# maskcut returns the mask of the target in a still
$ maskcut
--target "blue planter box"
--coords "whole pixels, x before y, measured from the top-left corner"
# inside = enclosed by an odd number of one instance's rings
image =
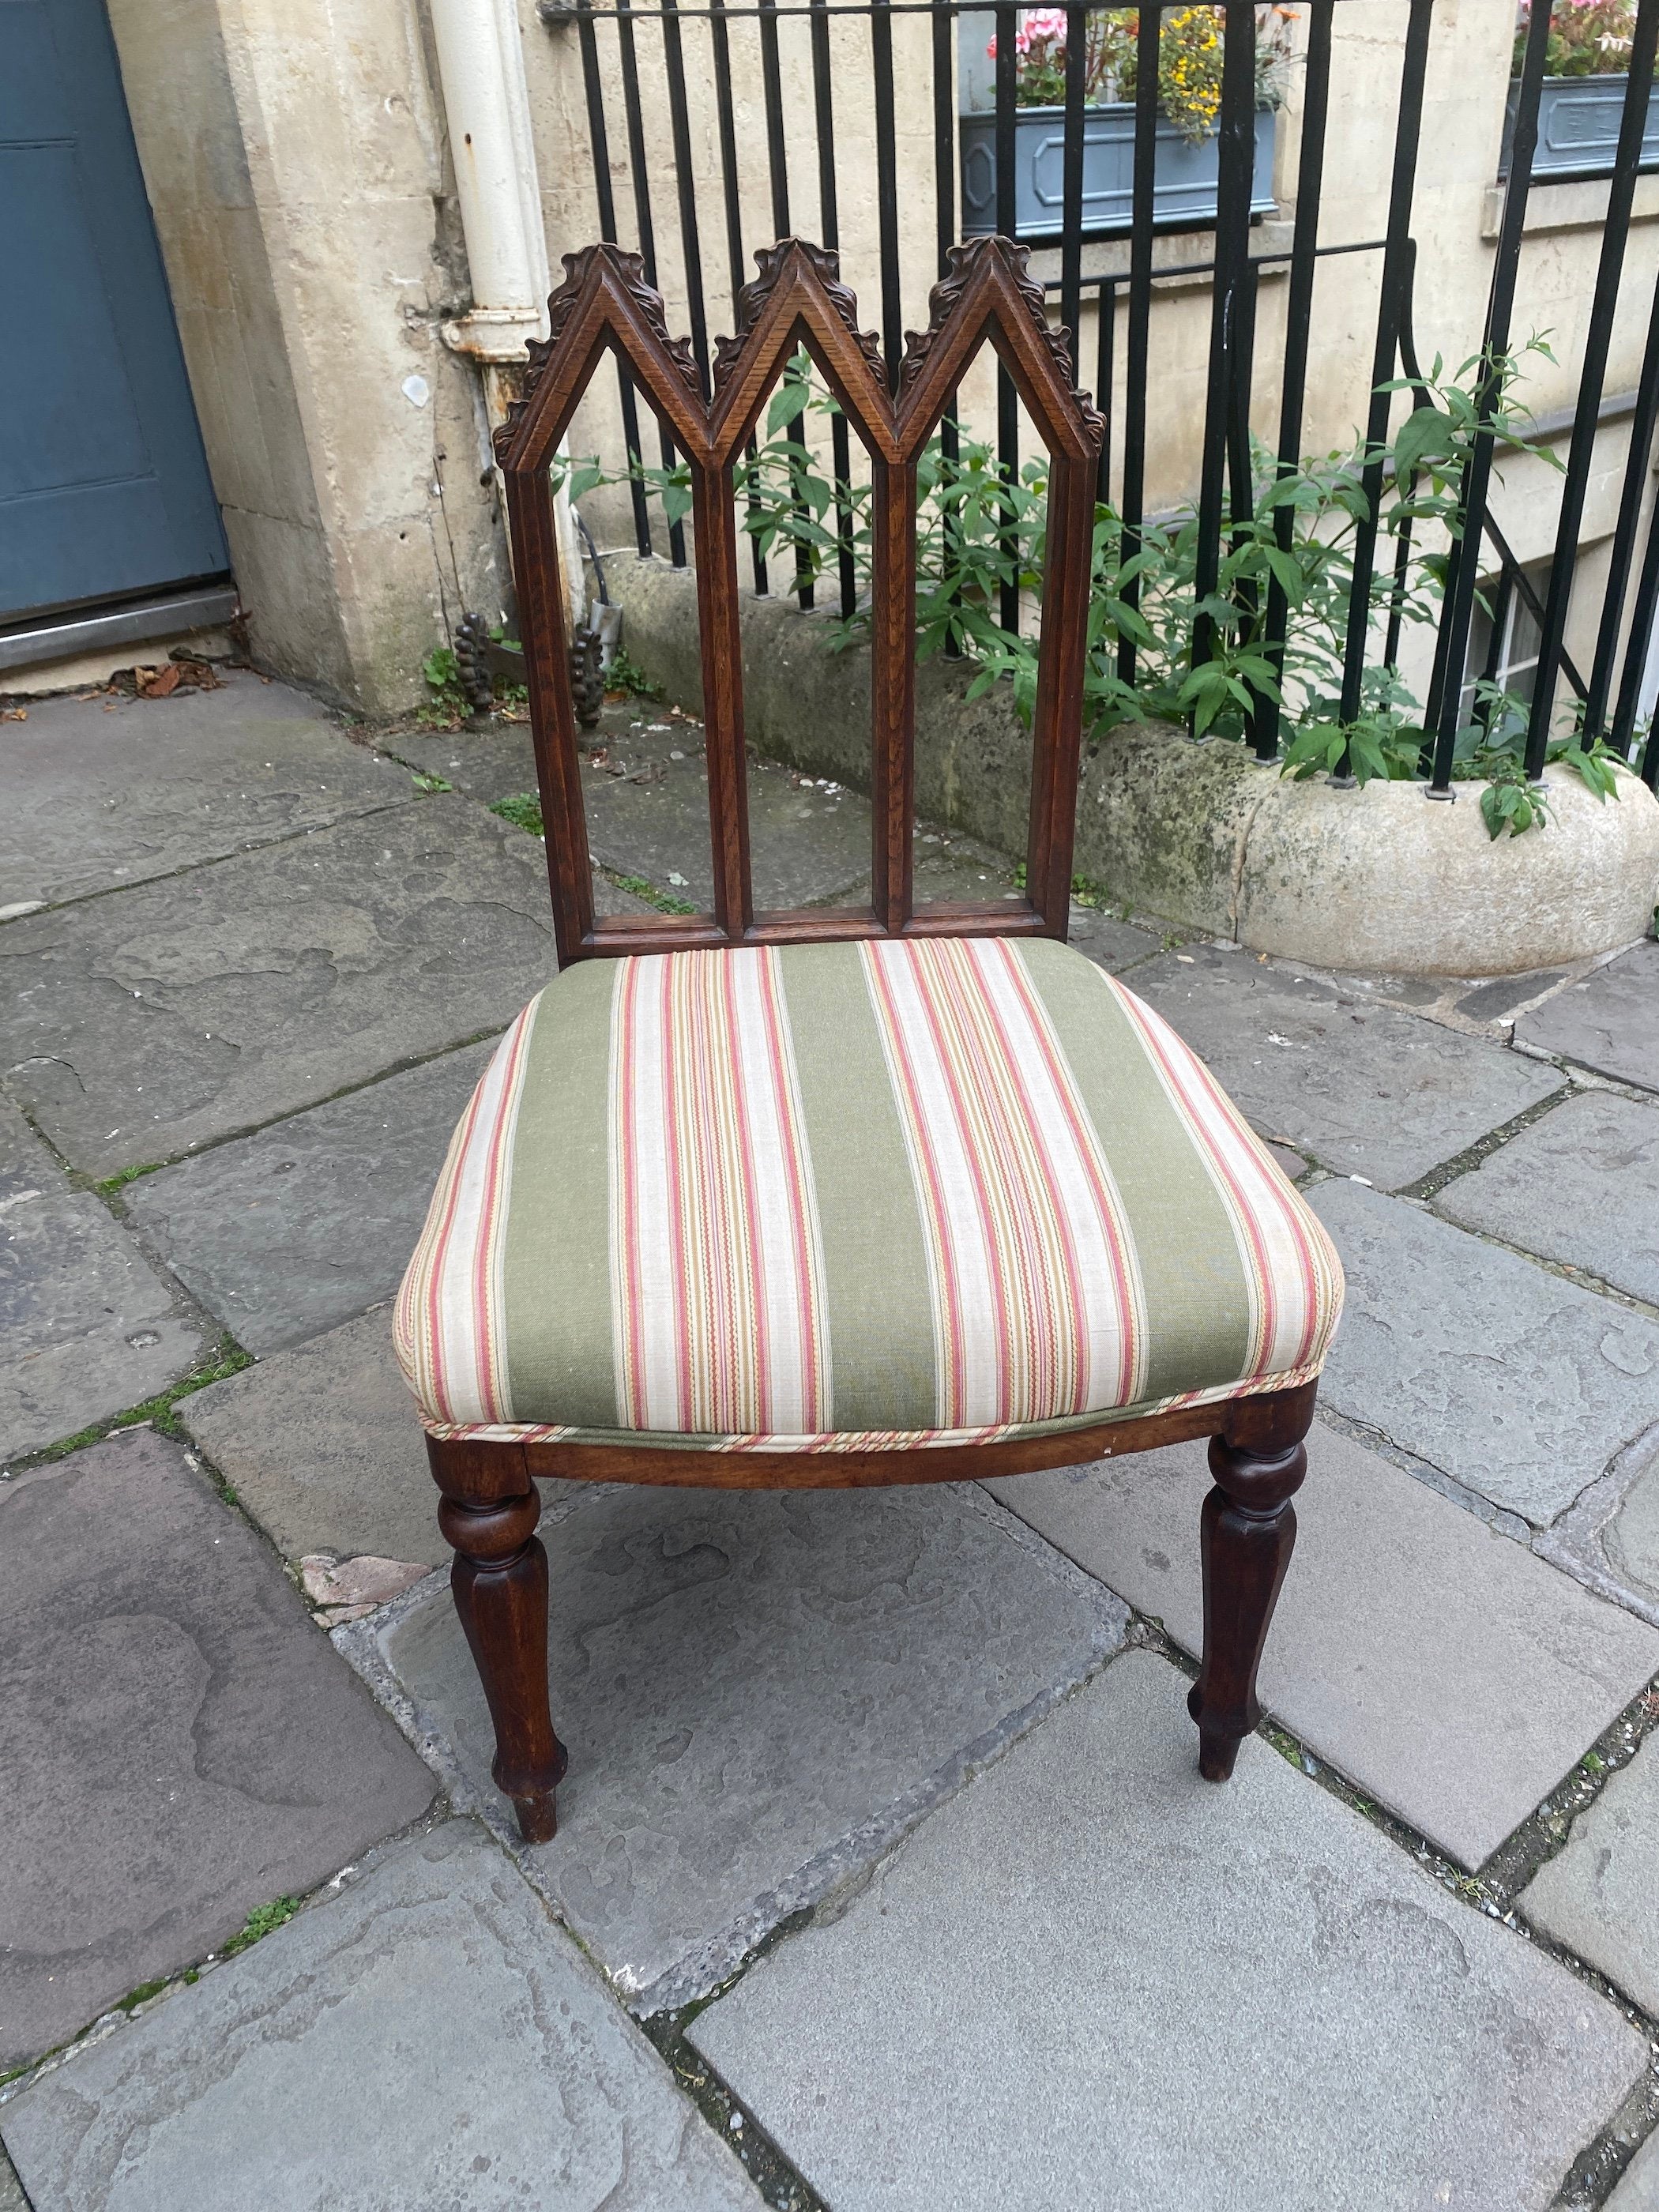
[[[1620,76],[1546,79],[1541,88],[1538,143],[1532,173],[1534,179],[1610,170],[1614,161],[1628,77]],[[1650,92],[1642,153],[1644,167],[1659,165],[1659,83]],[[1519,93],[1518,80],[1510,83],[1499,175],[1508,175]]]
[[[1015,117],[1016,235],[1023,240],[1059,239],[1063,221],[1064,110],[1057,107],[1022,107]],[[1132,218],[1134,121],[1133,104],[1117,103],[1085,109],[1082,215],[1085,233],[1127,228]],[[1195,144],[1185,139],[1172,124],[1160,118],[1156,129],[1155,218],[1158,222],[1200,223],[1214,220],[1218,207],[1218,140],[1215,134]],[[960,118],[963,231],[969,235],[994,230],[997,187],[994,115],[973,112]],[[1265,109],[1256,112],[1251,212],[1271,213],[1275,116]]]

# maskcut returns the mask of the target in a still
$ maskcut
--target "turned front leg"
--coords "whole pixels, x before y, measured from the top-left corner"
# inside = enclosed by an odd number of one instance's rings
[[[451,1580],[455,1605],[487,1698],[497,1743],[492,1772],[497,1785],[514,1803],[522,1835],[527,1843],[549,1842],[556,1832],[556,1789],[568,1760],[552,1729],[548,1688],[548,1566],[545,1551],[535,1532],[540,1516],[540,1498],[521,1462],[484,1460],[481,1452],[432,1443],[429,1448],[433,1470],[443,1494],[438,1512],[441,1530],[455,1552]]]
[[[1307,1455],[1302,1440],[1313,1414],[1314,1385],[1240,1402],[1228,1434],[1211,1439],[1208,1462],[1216,1485],[1206,1498],[1200,1520],[1203,1595],[1203,1646],[1200,1679],[1188,1695],[1188,1708],[1200,1729],[1200,1768],[1205,1778],[1219,1782],[1231,1777],[1239,1743],[1261,1720],[1256,1687],[1259,1663],[1294,1546],[1297,1523],[1291,1499],[1304,1477]]]

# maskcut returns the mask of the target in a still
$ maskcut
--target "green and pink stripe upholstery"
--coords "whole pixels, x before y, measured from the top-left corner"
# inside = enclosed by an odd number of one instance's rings
[[[574,964],[541,994],[507,1032],[458,1128],[396,1308],[398,1354],[432,1434],[810,1450],[978,1441],[1303,1383],[1318,1373],[1341,1304],[1340,1267],[1322,1226],[1205,1069],[1158,1015],[1084,957],[1049,939],[871,939],[866,942],[672,952]]]

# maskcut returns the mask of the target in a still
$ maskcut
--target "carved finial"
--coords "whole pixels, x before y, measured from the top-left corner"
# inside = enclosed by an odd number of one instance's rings
[[[1083,421],[1097,441],[1103,434],[1104,421],[1092,404],[1091,395],[1074,385],[1069,333],[1049,325],[1042,287],[1028,274],[1029,248],[997,234],[980,236],[948,250],[949,269],[929,294],[929,325],[924,332],[907,331],[900,377],[900,396],[908,392],[921,375],[941,331],[967,288],[975,269],[982,260],[994,258],[1002,262],[1038,334],[1053,358],[1060,380]]]
[[[559,341],[575,309],[594,263],[603,263],[620,289],[626,293],[662,348],[675,372],[700,404],[702,398],[701,380],[689,337],[672,338],[667,331],[665,305],[659,294],[647,283],[642,256],[605,241],[562,257],[566,276],[549,298],[549,337],[528,342],[528,363],[519,397],[510,403],[505,419],[492,435],[496,460],[504,464]]]
[[[885,374],[876,335],[858,328],[856,297],[840,280],[837,253],[793,236],[757,249],[757,276],[742,289],[737,302],[738,325],[735,335],[717,339],[713,379],[716,393],[722,390],[735,373],[747,338],[757,323],[766,302],[781,276],[792,253],[805,259],[825,296],[869,364],[878,385],[885,388]]]

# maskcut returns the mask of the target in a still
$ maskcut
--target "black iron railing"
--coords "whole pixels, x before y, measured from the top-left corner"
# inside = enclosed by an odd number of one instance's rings
[[[1504,394],[1514,331],[1526,326],[1519,286],[1550,7],[1533,6],[1468,423],[1443,469],[1454,489],[1426,516],[1393,451],[1402,409],[1433,398],[1418,356],[1433,335],[1413,331],[1413,286],[1424,246],[1413,224],[1427,163],[1422,124],[1435,61],[1435,0],[1405,0],[1392,86],[1368,88],[1395,108],[1392,163],[1376,237],[1322,235],[1338,0],[1304,0],[1292,222],[1288,244],[1261,238],[1251,216],[1257,99],[1255,0],[1219,0],[1223,46],[1216,212],[1200,223],[1191,257],[1174,259],[1158,209],[1158,43],[1164,9],[1139,15],[1131,220],[1112,239],[1083,222],[1085,8],[1066,6],[1061,225],[1043,289],[1074,343],[1092,309],[1093,351],[1076,369],[1108,416],[1099,489],[1115,515],[1115,673],[1126,687],[1139,678],[1139,556],[1160,516],[1147,513],[1152,336],[1159,287],[1176,278],[1210,279],[1209,336],[1193,511],[1191,666],[1247,641],[1255,656],[1242,731],[1261,757],[1274,757],[1308,701],[1288,696],[1284,676],[1296,611],[1282,568],[1218,605],[1216,586],[1261,501],[1303,467],[1316,273],[1337,257],[1370,257],[1378,270],[1364,435],[1352,457],[1346,617],[1334,651],[1333,696],[1319,707],[1342,730],[1362,720],[1370,674],[1398,661],[1408,574],[1430,577],[1437,595],[1436,650],[1419,720],[1419,770],[1431,795],[1446,796],[1469,738],[1466,684],[1474,614],[1533,591],[1490,512],[1495,453],[1516,434]],[[958,24],[966,17],[993,33],[996,227],[1016,231],[1017,7],[963,8],[951,0],[653,0],[596,6],[541,0],[552,35],[578,41],[599,232],[641,252],[649,280],[684,302],[693,351],[708,387],[713,328],[730,328],[753,246],[793,230],[838,248],[850,189],[869,190],[837,153],[850,116],[874,148],[874,222],[860,225],[864,304],[877,313],[888,374],[897,378],[906,289],[943,272],[959,228]],[[1656,289],[1631,423],[1629,458],[1588,678],[1566,654],[1567,626],[1659,38],[1659,0],[1639,0],[1625,106],[1578,375],[1526,732],[1523,768],[1536,781],[1561,730],[1565,684],[1580,745],[1604,744],[1659,784],[1659,739],[1644,728],[1642,685],[1659,592],[1659,522],[1648,470],[1659,411],[1659,289]],[[901,202],[894,33],[909,17],[927,19],[929,82],[915,82],[918,42],[907,39],[903,113],[932,124],[931,225]],[[858,598],[847,425],[835,416],[828,428],[836,492],[834,558],[815,567],[798,550],[789,586],[810,606],[820,572],[851,617]],[[637,395],[621,373],[620,405],[638,550],[654,550],[647,467],[675,460],[666,432],[646,454]],[[1012,380],[999,371],[994,451],[1011,480],[1020,465],[1020,411]],[[1256,343],[1258,291],[1265,272],[1285,278],[1279,360],[1264,362]],[[867,66],[832,65],[832,25],[843,18],[866,27]],[[1277,374],[1277,441],[1265,453],[1251,434],[1252,408]],[[713,158],[693,140],[693,100],[713,87]],[[1267,536],[1288,554],[1299,526],[1295,507],[1276,503]],[[1008,574],[996,596],[1002,629],[1018,631],[1021,585]],[[657,211],[672,195],[677,266],[662,264]],[[647,107],[667,115],[672,170],[647,132]],[[758,533],[750,538],[756,590],[774,588]],[[1112,421],[1121,308],[1124,325],[1121,422]],[[779,40],[784,31],[805,53],[787,82]],[[667,556],[686,562],[684,524],[666,526]],[[755,234],[756,186],[764,179],[765,235]],[[1493,102],[1500,115],[1508,94],[1507,54]],[[612,185],[617,152],[625,156],[626,195]],[[957,427],[946,420],[942,451],[954,458]],[[799,416],[787,434],[807,453]]]

